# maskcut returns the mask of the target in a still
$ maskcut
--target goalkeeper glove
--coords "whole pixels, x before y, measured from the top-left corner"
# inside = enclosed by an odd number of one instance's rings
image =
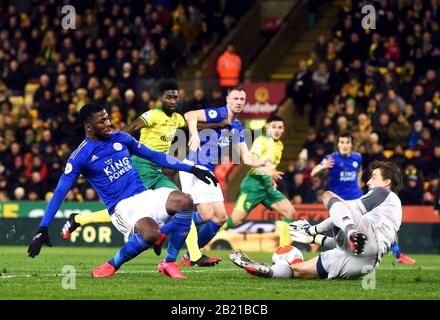
[[[190,173],[194,174],[197,178],[208,184],[212,183],[210,182],[212,181],[215,187],[216,185],[217,187],[218,182],[217,178],[209,171],[204,169],[201,169],[195,166],[194,166],[190,168]]]
[[[315,243],[314,244],[322,245],[323,241],[325,240],[326,236],[319,234],[310,234],[310,228],[312,227],[308,221],[304,220],[300,220],[289,223],[289,233],[291,236],[292,241],[307,244]]]
[[[48,246],[52,246],[48,233],[48,227],[39,227],[37,233],[32,240],[32,241],[27,251],[29,255],[29,257],[33,258],[39,254],[42,246],[45,242]]]

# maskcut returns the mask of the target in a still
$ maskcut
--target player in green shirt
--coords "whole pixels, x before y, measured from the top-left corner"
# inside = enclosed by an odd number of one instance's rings
[[[267,208],[271,209],[284,216],[281,230],[280,243],[280,247],[291,243],[290,237],[288,233],[288,224],[293,217],[295,210],[291,203],[281,192],[276,189],[276,181],[281,178],[282,173],[276,170],[282,157],[283,148],[283,144],[280,139],[284,131],[284,123],[282,118],[276,115],[272,115],[267,122],[267,134],[259,137],[254,141],[250,152],[261,160],[265,160],[271,163],[273,171],[272,175],[268,175],[267,172],[263,172],[257,168],[251,168],[242,182],[240,186],[240,192],[236,201],[234,210],[227,220],[226,229],[233,228],[242,224],[248,215],[257,205],[261,203]]]

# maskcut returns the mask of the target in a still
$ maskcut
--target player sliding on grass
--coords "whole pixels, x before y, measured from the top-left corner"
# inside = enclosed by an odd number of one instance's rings
[[[151,161],[162,167],[190,172],[209,185],[210,179],[217,186],[217,180],[209,171],[185,164],[174,158],[150,149],[144,146],[128,134],[120,132],[113,133],[108,114],[104,107],[96,104],[86,104],[80,111],[79,116],[86,133],[85,139],[75,151],[70,155],[63,174],[47,207],[39,228],[28,249],[29,256],[33,258],[38,255],[44,243],[51,245],[48,234],[48,226],[53,219],[65,196],[80,174],[84,175],[100,196],[111,216],[111,221],[120,232],[129,237],[128,242],[118,251],[114,257],[93,270],[92,277],[105,277],[112,276],[122,265],[153,245],[160,235],[158,223],[162,223],[170,217],[174,215],[172,229],[171,246],[165,260],[161,262],[159,268],[163,268],[163,273],[169,276],[185,278],[181,274],[175,261],[184,242],[194,213],[194,203],[188,195],[170,188],[160,188],[156,190],[148,190],[144,185],[129,155],[133,154]]]
[[[149,148],[158,152],[169,153],[171,145],[177,129],[187,125],[182,115],[176,112],[176,108],[179,101],[178,88],[177,84],[172,81],[164,81],[160,83],[159,88],[161,107],[146,112],[122,130],[130,134],[141,129],[140,142]],[[149,160],[133,155],[131,158],[145,186],[149,189],[154,190],[163,187],[179,190],[177,186],[167,177],[163,174],[159,166]],[[111,222],[107,209],[92,213],[79,215],[75,213],[71,215],[63,227],[61,232],[63,239],[67,240],[73,231],[82,226],[92,223],[102,223]],[[169,232],[172,224],[166,224],[161,227],[161,235],[154,245],[153,248],[156,254],[160,255],[162,243]],[[211,266],[218,263],[219,259],[207,257],[203,255],[195,262],[199,266]],[[214,127],[214,125],[206,124],[204,128]],[[160,273],[163,269],[159,268]]]
[[[281,117],[274,115],[269,118],[267,122],[267,134],[259,137],[254,141],[251,149],[251,153],[261,160],[268,160],[273,169],[271,176],[257,169],[252,167],[240,185],[240,191],[232,215],[227,218],[226,229],[237,227],[244,222],[248,214],[261,202],[265,207],[272,209],[285,217],[282,221],[284,227],[280,236],[280,246],[291,245],[291,240],[288,231],[288,224],[293,217],[295,210],[290,201],[288,201],[284,195],[276,189],[276,180],[281,178],[282,173],[275,170],[282,158],[283,144],[280,139],[284,131],[284,123]]]
[[[367,194],[356,200],[345,201],[332,192],[328,191],[324,193],[323,202],[329,211],[330,217],[317,225],[311,226],[306,220],[291,222],[290,229],[292,240],[304,243],[316,243],[328,250],[309,260],[291,265],[275,264],[271,266],[253,260],[241,252],[234,252],[230,254],[231,261],[238,266],[257,276],[279,278],[339,278],[348,279],[357,278],[366,273],[373,271],[379,264],[383,255],[387,252],[394,241],[402,219],[402,209],[400,200],[396,193],[402,188],[402,175],[399,169],[395,164],[390,162],[374,161],[370,166],[371,176],[367,184],[370,190]],[[337,226],[340,230],[335,239],[326,236],[321,234]]]

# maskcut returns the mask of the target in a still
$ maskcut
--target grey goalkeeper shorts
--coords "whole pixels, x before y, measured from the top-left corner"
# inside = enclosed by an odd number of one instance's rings
[[[347,238],[344,232],[340,231],[337,238],[338,243],[338,247],[321,253],[317,262],[317,268],[320,278],[327,279],[325,278],[332,279],[336,278],[345,279],[356,279],[374,270],[377,266],[379,262],[378,257],[378,244],[375,232],[368,221],[364,221],[360,225],[359,231],[363,233],[367,236],[367,241],[363,253],[359,255],[354,255],[349,246]]]

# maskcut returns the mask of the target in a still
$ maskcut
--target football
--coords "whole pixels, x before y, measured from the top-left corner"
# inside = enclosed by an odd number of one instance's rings
[[[291,265],[303,261],[303,255],[300,250],[292,245],[286,245],[288,246],[279,247],[273,254],[272,259],[272,263],[275,264],[284,264]]]

